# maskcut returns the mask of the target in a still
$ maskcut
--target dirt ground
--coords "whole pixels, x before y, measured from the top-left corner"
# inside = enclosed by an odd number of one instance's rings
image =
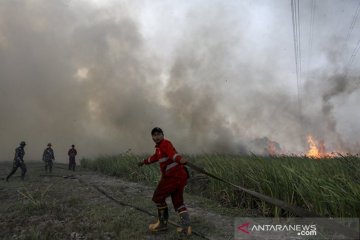
[[[155,221],[156,210],[154,205],[151,201],[154,187],[149,185],[127,181],[123,179],[104,175],[100,173],[79,168],[74,172],[68,170],[65,164],[55,164],[52,173],[45,173],[41,162],[27,162],[28,173],[24,182],[20,178],[20,168],[7,183],[4,178],[11,169],[11,162],[0,163],[0,173],[2,180],[0,184],[0,239],[177,239],[176,226],[170,225],[166,233],[155,235],[148,232],[148,224]],[[185,194],[185,200],[191,216],[193,230],[195,233],[189,239],[233,239],[234,233],[234,217],[250,216],[250,213],[240,209],[232,209],[224,208],[214,201],[194,195]],[[170,221],[176,224],[179,219],[172,207],[171,201],[167,201],[170,208]]]

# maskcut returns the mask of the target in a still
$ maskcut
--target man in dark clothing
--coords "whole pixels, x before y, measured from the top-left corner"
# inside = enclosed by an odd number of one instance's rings
[[[25,174],[27,170],[23,159],[25,154],[24,148],[26,144],[23,140],[20,144],[20,146],[15,149],[15,153],[13,165],[12,171],[9,174],[6,179],[7,182],[11,176],[16,172],[19,167],[20,167],[22,172],[21,175],[21,179],[24,180]]]
[[[42,159],[45,163],[45,171],[47,172],[49,168],[49,172],[51,173],[52,171],[53,161],[55,160],[53,148],[52,150],[52,145],[53,144],[49,143],[47,145],[47,148],[44,150]]]
[[[75,162],[75,157],[77,154],[77,150],[75,149],[75,145],[70,146],[73,148],[69,149],[68,153],[69,159],[69,170],[71,170],[75,171],[76,161]]]
[[[160,164],[161,178],[155,191],[152,200],[156,203],[158,210],[158,219],[156,223],[149,225],[149,230],[153,232],[163,231],[167,230],[167,223],[169,215],[166,200],[167,197],[171,196],[173,205],[175,209],[178,213],[180,218],[180,226],[177,230],[182,240],[191,234],[190,218],[183,200],[183,193],[187,180],[188,175],[183,165],[188,161],[176,152],[176,150],[170,141],[164,138],[163,131],[157,127],[151,131],[152,139],[156,144],[155,148],[156,148],[155,154],[138,163],[139,166],[151,164],[157,162]]]

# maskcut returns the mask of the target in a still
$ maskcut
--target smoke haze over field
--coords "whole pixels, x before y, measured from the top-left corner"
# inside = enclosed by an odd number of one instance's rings
[[[359,62],[356,49],[360,36],[360,20],[354,18],[359,1],[300,1],[302,71],[299,91],[300,109],[295,67],[293,30],[290,1],[237,1],[203,0],[179,2],[171,1],[90,1],[0,0],[0,160],[12,160],[15,147],[23,140],[27,142],[25,159],[39,159],[48,142],[52,142],[57,160],[65,162],[67,150],[75,143],[81,157],[120,153],[132,149],[134,153],[153,152],[153,146],[149,131],[155,126],[162,127],[166,136],[173,141],[178,151],[189,153],[220,152],[243,153],[264,150],[252,148],[253,139],[269,139],[278,143],[288,153],[303,153],[307,151],[306,135],[310,134],[324,141],[328,150],[358,153],[360,145],[360,130],[358,105],[360,101],[360,81]],[[311,8],[315,19],[311,25],[310,16]]]

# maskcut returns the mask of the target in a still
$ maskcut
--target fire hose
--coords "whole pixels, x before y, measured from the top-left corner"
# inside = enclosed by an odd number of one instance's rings
[[[270,197],[252,190],[247,189],[243,187],[237,185],[217,176],[210,173],[206,171],[202,168],[197,166],[190,162],[187,162],[186,165],[198,172],[208,176],[212,178],[227,184],[235,188],[243,191],[251,195],[268,203],[276,206],[280,208],[293,213],[298,217],[319,218],[316,220],[324,226],[329,229],[335,230],[345,236],[350,237],[353,239],[359,239],[359,233],[341,224],[334,220],[322,217],[316,213],[307,210],[297,206],[292,205],[288,203],[278,199]],[[146,210],[132,205],[127,203],[122,202],[114,198],[101,189],[97,185],[91,184],[94,188],[107,197],[112,200],[123,206],[128,206],[134,208],[151,216],[155,216],[152,214]],[[193,231],[194,234],[205,239],[210,239],[202,234],[195,231]],[[83,184],[87,184],[82,180],[73,176],[69,177],[70,178],[75,178],[79,180]],[[173,225],[178,226],[175,222],[169,222],[169,223]]]
[[[299,207],[291,205],[281,200],[267,196],[263,194],[256,192],[234,184],[226,180],[207,172],[202,168],[195,165],[193,163],[187,162],[186,165],[198,172],[206,175],[212,178],[225,183],[237,189],[239,189],[245,192],[266,202],[293,213],[300,217],[314,217],[319,218],[318,221],[322,223],[326,227],[335,230],[344,235],[352,238],[353,239],[359,239],[359,233],[333,220],[325,218],[321,218],[321,216],[315,213]]]
[[[120,205],[133,208],[150,216],[155,217],[156,217],[154,214],[148,211],[147,210],[133,205],[119,200],[115,198],[109,194],[104,190],[98,186],[94,184],[90,184],[78,177],[73,175],[67,175],[65,176],[49,174],[42,174],[41,177],[59,177],[67,179],[77,179],[81,184],[89,186],[89,185],[96,189],[97,191],[101,193],[109,199]],[[193,234],[201,238],[208,240],[213,240],[213,239],[208,237],[201,233],[197,231],[192,230],[192,234]],[[180,225],[173,221],[169,220],[167,222],[176,227],[180,227]]]

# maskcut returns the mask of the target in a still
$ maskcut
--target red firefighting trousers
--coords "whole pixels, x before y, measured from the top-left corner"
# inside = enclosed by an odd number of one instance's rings
[[[185,186],[187,182],[187,178],[168,176],[162,176],[153,195],[152,199],[158,206],[162,206],[166,205],[166,198],[171,195],[172,202],[175,210],[176,211],[180,212],[186,210],[183,199],[183,194]]]

